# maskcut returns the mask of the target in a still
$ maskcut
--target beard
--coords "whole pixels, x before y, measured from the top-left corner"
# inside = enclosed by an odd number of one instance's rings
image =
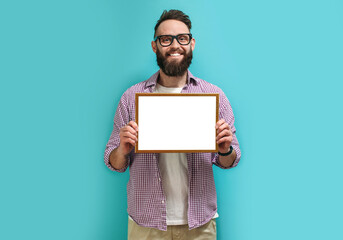
[[[192,51],[190,48],[189,52],[178,52],[179,53],[183,55],[183,57],[181,61],[173,60],[168,61],[167,57],[163,56],[157,47],[156,53],[157,63],[161,70],[168,76],[175,77],[184,75],[191,63],[192,59]],[[166,52],[167,56],[169,53],[177,52],[171,50],[172,51]]]

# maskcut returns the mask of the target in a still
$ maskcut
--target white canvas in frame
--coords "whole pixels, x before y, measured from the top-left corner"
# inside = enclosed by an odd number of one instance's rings
[[[136,147],[136,152],[213,152],[217,151],[216,140],[216,133],[215,126],[218,116],[218,94],[155,94],[136,94],[136,119],[139,128],[138,137],[138,143]]]

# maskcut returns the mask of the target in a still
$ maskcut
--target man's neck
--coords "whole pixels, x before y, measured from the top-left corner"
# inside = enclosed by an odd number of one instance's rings
[[[159,84],[165,87],[175,88],[179,88],[185,86],[187,82],[187,71],[181,76],[174,77],[168,76],[161,70],[160,69],[160,73],[158,81]]]

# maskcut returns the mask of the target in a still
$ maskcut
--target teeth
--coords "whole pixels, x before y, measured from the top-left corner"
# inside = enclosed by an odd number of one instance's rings
[[[169,54],[172,56],[179,56],[181,54],[178,53],[174,53],[176,54]]]

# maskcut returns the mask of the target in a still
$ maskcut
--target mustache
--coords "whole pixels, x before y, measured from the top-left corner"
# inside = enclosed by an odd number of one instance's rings
[[[178,53],[184,55],[185,53],[185,51],[181,49],[172,49],[167,52],[165,53],[169,55],[172,54]]]

